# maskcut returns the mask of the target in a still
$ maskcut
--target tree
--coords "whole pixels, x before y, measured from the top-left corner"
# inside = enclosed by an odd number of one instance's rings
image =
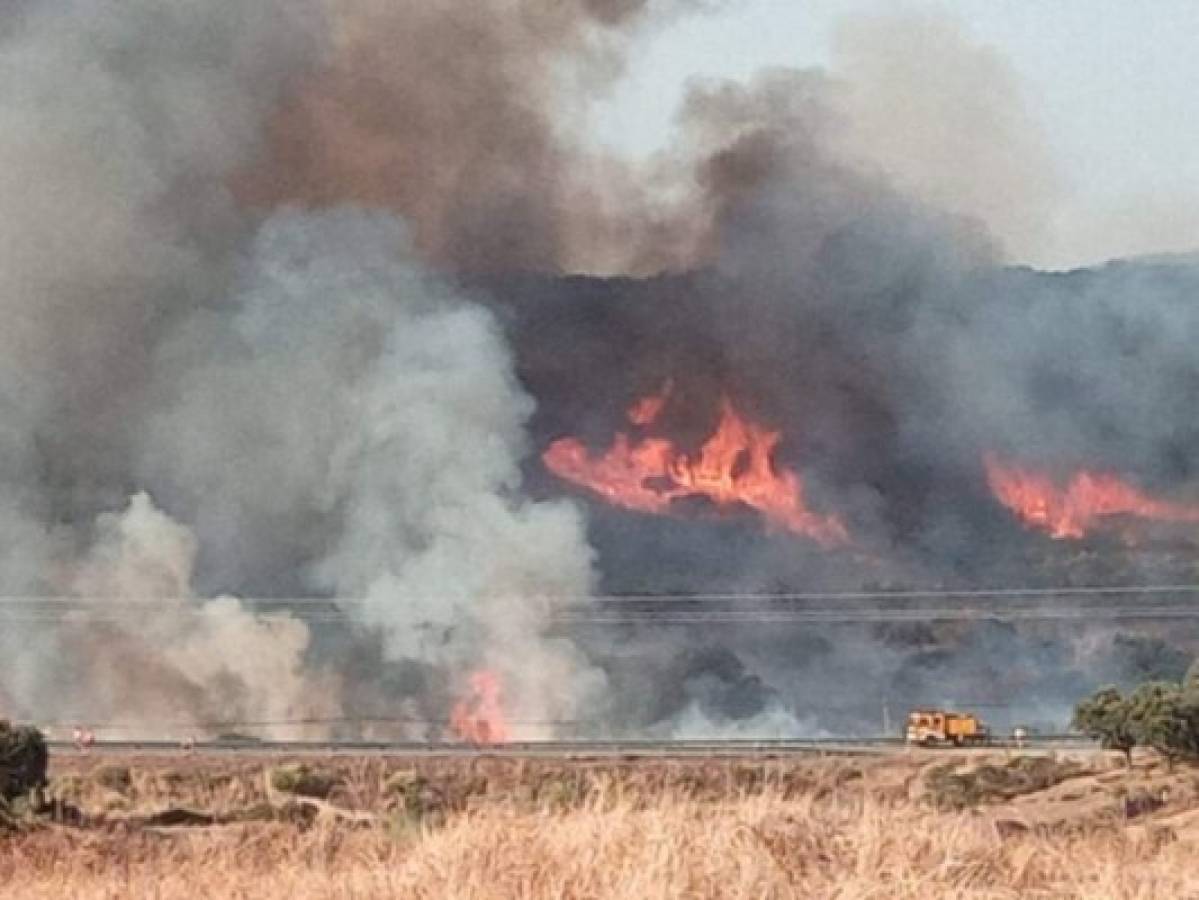
[[[1177,756],[1190,755],[1190,730],[1182,710],[1182,690],[1180,684],[1169,682],[1149,682],[1139,686],[1127,699],[1128,722],[1133,735],[1138,744],[1152,747],[1164,757],[1171,768]]]
[[[1130,703],[1116,687],[1107,687],[1099,690],[1090,697],[1079,702],[1074,713],[1074,726],[1088,736],[1099,740],[1105,749],[1119,750],[1124,753],[1127,765],[1131,768],[1131,754],[1138,741],[1133,729]]]

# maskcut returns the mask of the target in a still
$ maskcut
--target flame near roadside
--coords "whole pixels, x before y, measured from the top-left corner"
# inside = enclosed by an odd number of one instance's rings
[[[468,679],[467,692],[453,708],[450,720],[450,729],[453,736],[460,740],[478,745],[501,744],[510,740],[510,732],[502,704],[502,687],[499,676],[493,671],[484,669],[474,672]]]

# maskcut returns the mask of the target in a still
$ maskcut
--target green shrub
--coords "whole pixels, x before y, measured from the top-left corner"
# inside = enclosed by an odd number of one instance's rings
[[[37,729],[30,727],[16,727],[4,720],[0,720],[0,799],[12,801],[44,788],[47,783],[48,752],[44,737]]]

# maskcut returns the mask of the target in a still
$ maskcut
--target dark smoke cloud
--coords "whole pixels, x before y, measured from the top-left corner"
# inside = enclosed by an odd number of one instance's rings
[[[23,4],[0,38],[0,558],[3,591],[68,597],[78,614],[40,623],[0,610],[0,697],[29,714],[93,716],[147,728],[233,717],[280,719],[380,710],[420,720],[407,734],[431,734],[475,666],[501,671],[514,715],[540,722],[585,718],[591,733],[815,732],[872,728],[886,702],[969,702],[989,683],[1056,714],[1086,679],[1115,665],[1071,634],[1047,639],[994,625],[902,635],[864,629],[639,627],[615,634],[554,624],[563,602],[599,590],[762,591],[1162,576],[1178,563],[1099,543],[1075,554],[1022,531],[988,496],[979,461],[987,449],[1061,473],[1082,464],[1106,465],[1161,491],[1192,491],[1197,443],[1188,408],[1199,380],[1194,266],[1167,262],[1053,276],[999,268],[1003,246],[986,231],[993,195],[907,158],[921,147],[863,153],[880,120],[867,51],[833,74],[773,70],[744,85],[695,85],[680,115],[678,148],[644,171],[595,155],[573,135],[586,103],[618,73],[630,36],[689,5],[597,0],[419,4],[214,2],[46,3]],[[605,445],[629,402],[673,376],[676,402],[661,424],[692,449],[711,429],[721,391],[785,436],[778,461],[804,473],[813,503],[845,516],[857,543],[840,554],[766,531],[750,511],[724,516],[699,504],[688,522],[594,508],[588,519],[535,462],[544,442],[568,432]],[[537,277],[534,272],[686,269],[689,274],[640,281]],[[979,58],[952,29],[936,34],[948,72]],[[327,601],[324,627],[310,627],[284,598],[297,593]],[[1034,140],[1006,173],[1017,182],[1038,166]],[[1023,201],[996,219],[1002,232],[1023,221]],[[1021,133],[1015,112],[994,132],[998,142]],[[229,594],[280,600],[266,612]],[[872,29],[857,47],[886,43]]]
[[[270,127],[272,155],[241,182],[246,200],[268,205],[287,200],[322,205],[350,202],[394,210],[412,223],[416,245],[425,257],[451,268],[481,271],[650,271],[685,264],[691,256],[690,229],[673,211],[640,188],[630,167],[583,147],[570,128],[581,123],[588,103],[619,72],[629,31],[697,3],[651,3],[646,0],[530,0],[517,4],[487,0],[456,0],[434,4],[372,2],[334,5],[335,46],[323,67],[295,91]]]

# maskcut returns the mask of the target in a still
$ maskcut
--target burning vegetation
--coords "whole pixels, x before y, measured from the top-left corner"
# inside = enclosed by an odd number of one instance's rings
[[[1112,473],[1083,470],[1073,474],[1063,486],[1043,473],[1004,464],[992,453],[985,457],[987,480],[996,498],[1025,524],[1048,534],[1055,539],[1082,539],[1095,527],[1101,526],[1104,518],[1121,515],[1156,521],[1179,523],[1199,523],[1199,505],[1189,505],[1152,498]]]
[[[460,740],[479,745],[506,743],[510,736],[501,701],[502,697],[501,686],[498,674],[488,670],[482,670],[472,674],[468,681],[468,693],[454,705],[450,718],[450,729],[453,736]]]
[[[718,508],[740,505],[758,511],[771,526],[809,537],[828,547],[848,542],[848,533],[839,518],[814,513],[807,508],[802,479],[796,472],[776,468],[773,457],[781,435],[745,420],[726,396],[720,402],[720,419],[715,432],[692,457],[668,438],[645,435],[637,438],[618,432],[611,449],[596,457],[576,438],[557,439],[545,452],[542,459],[549,470],[562,479],[585,488],[615,506],[663,515],[675,508],[675,501],[687,498],[704,498]],[[639,429],[650,430],[669,399],[672,384],[668,382],[661,392],[639,399],[627,412],[628,421]]]
[[[782,433],[756,424],[741,415],[727,396],[721,397],[719,424],[695,454],[688,454],[670,437],[655,434],[655,427],[673,394],[675,381],[672,377],[658,392],[643,396],[629,407],[625,416],[632,430],[617,432],[609,449],[595,453],[576,437],[554,439],[541,456],[545,467],[559,478],[616,507],[662,515],[680,515],[682,509],[695,507],[678,501],[704,500],[717,510],[740,506],[756,510],[771,527],[812,539],[828,549],[849,543],[849,532],[839,515],[814,513],[806,504],[803,480],[794,470],[777,467],[774,458]],[[994,499],[1026,526],[1058,540],[1082,539],[1115,517],[1185,525],[1199,523],[1199,505],[1168,501],[1152,497],[1112,472],[1081,470],[1059,482],[1043,472],[1007,463],[989,450],[982,455],[986,483]]]

